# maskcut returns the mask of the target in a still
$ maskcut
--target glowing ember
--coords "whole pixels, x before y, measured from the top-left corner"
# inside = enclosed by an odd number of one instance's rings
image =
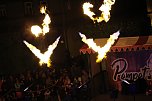
[[[94,43],[93,39],[87,39],[85,35],[80,33],[79,34],[81,37],[83,42],[86,43],[89,47],[90,48],[94,50],[94,51],[98,53],[97,59],[96,62],[98,62],[102,61],[102,59],[106,57],[106,53],[110,50],[111,46],[113,45],[115,41],[118,37],[120,33],[119,32],[118,30],[117,32],[111,35],[110,36],[110,37],[107,41],[107,42],[103,47],[97,46],[95,42]]]
[[[84,14],[88,15],[90,18],[91,19],[94,21],[100,22],[104,21],[103,20],[107,22],[108,20],[109,22],[110,17],[110,13],[111,7],[115,2],[115,0],[104,0],[103,3],[99,9],[102,13],[100,17],[94,17],[96,18],[92,17],[95,15],[94,12],[93,12],[89,9],[93,8],[93,5],[89,3],[88,2],[83,4],[83,8]]]
[[[40,60],[39,64],[42,65],[43,64],[47,64],[47,67],[50,67],[51,66],[51,62],[50,58],[52,54],[54,49],[56,48],[59,41],[60,37],[58,37],[55,42],[51,45],[49,45],[48,50],[46,52],[42,53],[41,53],[39,49],[38,49],[34,46],[33,45],[28,43],[29,42],[24,41],[24,42],[26,45],[32,52],[35,56],[38,56],[36,57],[40,59]]]
[[[43,28],[41,28],[37,25],[32,26],[31,29],[32,33],[37,37],[42,33],[44,35],[49,32],[50,28],[49,29],[49,25],[51,22],[49,15],[46,13],[46,7],[42,7],[40,10],[41,13],[46,15],[45,16],[45,17],[42,24]]]

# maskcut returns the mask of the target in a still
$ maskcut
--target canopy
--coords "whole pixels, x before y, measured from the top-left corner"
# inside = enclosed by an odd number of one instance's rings
[[[110,52],[116,52],[127,51],[131,51],[144,50],[148,50],[152,49],[152,35],[150,36],[144,36],[128,37],[122,37],[118,38],[114,44],[109,51]],[[101,38],[99,39],[95,39],[94,41],[98,46],[103,47],[107,42],[108,38]],[[87,53],[91,54],[89,53],[93,53],[95,52],[91,49],[85,44],[84,44],[80,50],[80,53],[84,53],[83,54]]]

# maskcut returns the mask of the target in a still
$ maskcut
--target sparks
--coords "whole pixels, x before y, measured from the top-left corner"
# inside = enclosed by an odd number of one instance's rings
[[[106,54],[110,49],[112,45],[113,45],[115,41],[118,37],[120,33],[118,30],[117,32],[109,36],[111,37],[107,40],[107,42],[103,47],[97,46],[95,42],[94,43],[93,39],[87,39],[85,35],[80,33],[79,34],[81,37],[83,42],[87,44],[89,47],[90,48],[94,50],[94,51],[98,53],[98,54],[96,62],[101,62],[103,58],[107,57],[106,56]]]
[[[91,8],[93,8],[93,5],[91,3],[87,2],[83,4],[83,10],[84,14],[88,15],[90,18],[91,19],[95,22],[95,21],[100,22],[102,22],[104,20],[106,22],[108,22],[110,18],[110,13],[111,7],[115,2],[115,0],[104,0],[103,3],[99,9],[101,12],[102,12],[100,17],[92,17],[95,15],[94,12],[91,11]]]
[[[32,52],[36,57],[40,59],[39,63],[42,67],[42,64],[47,64],[47,67],[50,67],[51,66],[51,62],[50,58],[52,54],[54,49],[56,48],[59,41],[60,37],[58,37],[55,42],[51,45],[49,45],[48,49],[45,53],[44,51],[44,54],[40,52],[40,50],[36,48],[36,47],[31,44],[30,45],[27,41],[23,41],[26,45]]]

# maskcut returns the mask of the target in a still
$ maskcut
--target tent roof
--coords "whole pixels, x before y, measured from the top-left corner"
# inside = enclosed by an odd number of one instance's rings
[[[113,52],[128,51],[132,51],[143,50],[143,49],[147,50],[152,49],[152,35],[150,36],[144,36],[128,37],[121,37],[117,39],[119,40],[116,40],[116,41],[109,51],[109,52]],[[95,39],[94,41],[98,46],[103,47],[106,43],[108,39],[109,38],[102,38],[98,39]],[[93,53],[95,52],[91,49],[85,44],[84,44],[80,50],[80,52],[85,54],[86,53],[90,53],[88,54]]]

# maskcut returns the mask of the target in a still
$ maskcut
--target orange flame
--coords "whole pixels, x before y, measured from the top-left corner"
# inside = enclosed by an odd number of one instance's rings
[[[96,20],[93,16],[96,14],[90,10],[92,9],[90,8],[93,8],[93,5],[88,2],[87,2],[83,4],[83,8],[84,14],[88,15],[90,18],[91,19],[94,21],[95,20]]]
[[[31,31],[37,38],[41,32],[42,34],[42,29],[37,25],[33,25],[31,28]]]
[[[47,67],[50,67],[51,66],[51,62],[50,58],[52,54],[54,49],[56,48],[59,41],[60,37],[58,37],[55,42],[51,45],[49,45],[48,50],[46,51],[47,52],[41,53],[39,49],[38,49],[34,46],[33,45],[28,43],[27,41],[23,41],[26,45],[32,52],[36,57],[40,59],[39,64],[41,65],[45,63],[46,65],[47,63]]]
[[[83,42],[87,44],[89,47],[90,48],[94,50],[94,51],[98,53],[98,54],[96,62],[101,62],[103,58],[107,57],[106,56],[106,54],[110,49],[112,45],[113,45],[115,41],[118,37],[120,33],[118,30],[117,32],[109,36],[111,37],[107,40],[107,42],[103,47],[97,46],[95,42],[94,43],[93,39],[87,39],[85,35],[80,33],[79,34],[81,37]]]
[[[100,22],[104,21],[103,20],[107,22],[109,21],[110,17],[110,13],[111,7],[115,2],[115,0],[104,0],[103,3],[99,9],[101,12],[102,12],[100,17],[94,17],[96,18],[92,17],[95,15],[94,12],[93,12],[89,9],[93,8],[93,5],[91,3],[87,2],[83,4],[83,10],[84,14],[85,14],[91,18],[89,19],[92,19],[95,23],[95,21]]]
[[[49,15],[46,13],[46,6],[42,6],[44,7],[41,7],[40,12],[43,14],[45,14],[45,17],[42,24],[43,28],[41,28],[37,25],[33,25],[31,28],[31,32],[37,37],[42,33],[44,35],[49,32],[50,28],[49,30],[49,25],[51,22]]]

